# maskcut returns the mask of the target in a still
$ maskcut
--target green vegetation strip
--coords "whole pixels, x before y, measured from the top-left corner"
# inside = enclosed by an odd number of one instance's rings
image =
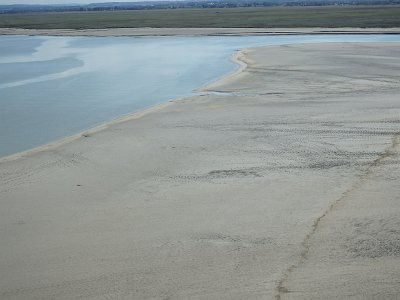
[[[283,27],[293,28],[298,27],[351,27],[380,28],[400,27],[400,6],[327,7],[299,7],[245,8],[199,9],[176,9],[154,10],[128,11],[86,12],[51,13],[13,14],[0,14],[0,27],[47,29],[57,29],[122,28],[127,27],[132,28],[145,27],[168,28],[209,28],[214,27],[227,28],[231,27],[250,28],[259,28],[268,27],[272,28]]]

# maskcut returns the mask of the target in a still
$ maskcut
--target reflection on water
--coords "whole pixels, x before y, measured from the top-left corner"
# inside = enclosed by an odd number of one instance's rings
[[[400,41],[400,37],[395,35],[310,35],[305,36],[201,37],[150,37],[146,38],[120,37],[99,38],[89,37],[48,37],[0,36],[0,157],[32,148],[75,133],[137,110],[178,97],[190,95],[193,90],[231,71],[236,67],[229,59],[234,51],[241,48],[292,43],[352,41]]]

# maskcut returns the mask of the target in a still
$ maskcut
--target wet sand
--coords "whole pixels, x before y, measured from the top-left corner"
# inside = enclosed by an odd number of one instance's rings
[[[355,298],[359,299],[396,298],[400,291],[398,280],[400,272],[400,169],[400,49],[398,43],[337,43],[277,46],[243,50],[236,57],[243,65],[242,70],[205,88],[202,96],[180,99],[63,141],[0,161],[0,299],[332,299]]]

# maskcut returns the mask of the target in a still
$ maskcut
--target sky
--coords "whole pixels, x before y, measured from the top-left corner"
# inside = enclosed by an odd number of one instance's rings
[[[145,0],[0,0],[0,5],[19,4],[72,4],[70,3],[79,4],[95,3],[106,2],[128,2],[143,1],[147,1]]]

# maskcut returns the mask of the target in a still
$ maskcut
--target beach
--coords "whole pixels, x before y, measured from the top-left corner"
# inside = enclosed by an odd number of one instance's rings
[[[395,298],[399,294],[400,252],[399,207],[400,117],[400,47],[394,43],[333,43],[272,46],[241,50],[234,57],[241,66],[240,70],[205,87],[198,96],[174,100],[52,144],[0,160],[0,299],[292,299]]]

